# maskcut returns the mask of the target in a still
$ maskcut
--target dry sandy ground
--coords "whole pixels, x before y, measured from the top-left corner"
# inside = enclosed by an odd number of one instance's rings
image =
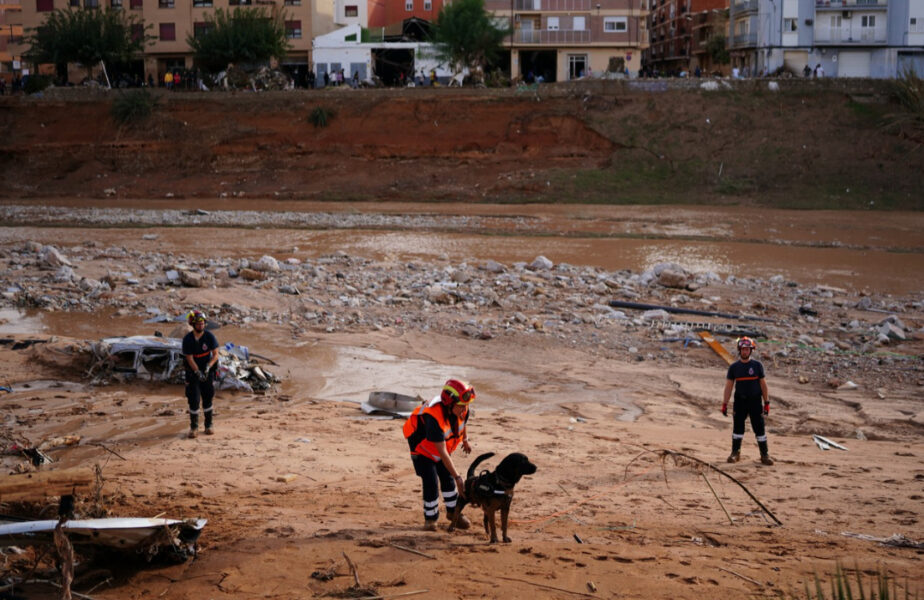
[[[838,561],[871,574],[881,567],[918,592],[924,589],[921,550],[892,547],[841,535],[845,532],[924,539],[924,451],[912,418],[920,419],[922,376],[916,364],[882,395],[873,390],[830,391],[819,381],[806,386],[768,376],[772,394],[787,398],[770,413],[770,447],[777,465],[762,467],[749,430],[741,463],[727,466],[731,423],[718,412],[725,365],[718,359],[675,364],[663,361],[627,362],[560,345],[547,337],[479,340],[415,331],[315,332],[294,340],[285,326],[263,324],[221,336],[250,335],[254,348],[278,358],[285,385],[269,395],[218,393],[215,436],[186,440],[185,400],[177,387],[142,385],[99,388],[30,386],[3,397],[5,425],[34,441],[69,432],[84,436],[80,446],[53,451],[58,467],[98,464],[103,468],[105,505],[117,516],[207,517],[198,558],[176,567],[143,567],[107,564],[113,579],[91,591],[96,599],[302,598],[341,594],[361,598],[346,557],[354,563],[360,586],[387,598],[416,593],[425,598],[708,598],[797,596],[816,571],[827,579]],[[474,454],[524,452],[539,468],[517,486],[509,544],[489,545],[483,530],[423,533],[420,494],[398,420],[366,419],[355,404],[330,399],[361,400],[375,388],[433,395],[446,377],[458,374],[471,380],[479,391],[470,431]],[[0,345],[0,380],[13,383],[61,379],[79,382],[79,374],[59,368],[71,359],[40,344],[17,352]],[[738,486],[713,471],[705,474],[733,520],[731,524],[699,471],[658,456],[658,449],[670,449],[709,461],[742,482],[784,525],[775,527]],[[822,436],[874,421],[877,435],[865,440],[834,437],[850,450],[821,452],[807,435],[777,434],[805,417],[817,421]],[[511,403],[506,397],[528,389],[532,403]],[[74,589],[85,592],[105,576],[97,576]],[[90,442],[103,442],[125,459],[116,457]],[[36,586],[25,597],[42,598],[46,592]],[[124,234],[126,246],[138,239],[137,231]],[[468,517],[480,522],[478,509],[467,509]],[[914,414],[892,414],[910,405]],[[313,573],[335,575],[325,582]],[[464,469],[471,457],[456,458]],[[98,338],[111,333],[99,325]]]

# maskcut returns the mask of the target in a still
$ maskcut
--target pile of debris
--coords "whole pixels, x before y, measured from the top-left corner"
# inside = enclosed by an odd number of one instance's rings
[[[185,370],[181,339],[153,336],[108,337],[91,345],[92,361],[88,374],[93,385],[105,384],[113,380],[123,381],[141,377],[153,381],[173,383],[184,383]],[[263,391],[280,381],[277,377],[257,364],[256,359],[245,346],[240,346],[229,342],[219,349],[219,359],[216,375],[216,387],[221,390],[228,389],[248,391]]]

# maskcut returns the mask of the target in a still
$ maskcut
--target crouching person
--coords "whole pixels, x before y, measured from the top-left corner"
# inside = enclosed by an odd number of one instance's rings
[[[439,514],[439,496],[441,490],[448,520],[452,522],[458,499],[459,491],[463,489],[463,479],[453,463],[450,455],[461,445],[466,454],[471,452],[466,426],[469,416],[468,406],[475,397],[475,390],[468,383],[451,378],[445,384],[440,394],[428,402],[416,408],[404,424],[403,431],[408,442],[415,471],[422,481],[423,495],[424,529],[428,531],[436,531]],[[463,515],[456,526],[462,529],[468,529],[471,523]]]

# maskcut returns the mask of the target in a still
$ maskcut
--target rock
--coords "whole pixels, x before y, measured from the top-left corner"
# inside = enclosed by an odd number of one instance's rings
[[[780,90],[779,83],[775,81],[769,81],[767,85],[769,91],[777,92]]]
[[[104,188],[104,194],[108,197],[113,196],[117,193],[115,188],[106,188],[105,190]]]
[[[879,327],[878,333],[892,339],[900,341],[904,341],[906,338],[904,331],[902,329],[891,323],[884,323]]]
[[[514,319],[519,323],[525,323],[529,320],[528,319],[525,314],[521,312],[518,312],[514,313]]]
[[[827,380],[827,384],[829,388],[835,389],[839,388],[842,384],[841,380],[837,379],[839,378],[832,377]]]
[[[437,284],[427,288],[427,299],[431,302],[438,304],[450,304],[453,302],[453,298],[450,293],[446,291],[443,287]]]
[[[101,282],[97,280],[89,278],[83,278],[79,284],[80,289],[87,292],[92,292],[96,290],[102,286]]]
[[[689,279],[688,275],[684,272],[668,268],[661,271],[657,275],[657,283],[665,287],[682,289],[686,287]]]
[[[70,262],[56,247],[48,245],[50,246],[45,246],[42,252],[42,259],[44,263],[52,267],[67,266],[71,266]]]
[[[493,273],[502,273],[506,271],[506,267],[504,265],[497,262],[493,260],[488,260],[483,266],[482,268],[487,271]]]
[[[858,388],[859,386],[855,383],[851,381],[848,381],[837,387],[838,390],[843,390],[841,391],[850,390],[854,390]]]
[[[69,282],[73,281],[75,277],[75,273],[72,267],[64,265],[62,265],[55,274],[54,279],[57,282]]]
[[[666,311],[662,309],[656,309],[643,312],[641,318],[646,321],[659,320],[663,320],[667,321],[670,320],[670,314]]]
[[[451,277],[454,282],[459,283],[468,283],[472,278],[471,274],[465,270],[454,270]]]
[[[879,325],[890,324],[894,325],[900,329],[905,330],[907,329],[905,325],[900,318],[895,315],[890,315],[880,321]]]
[[[158,234],[148,233],[150,234],[144,234],[142,237],[143,240],[151,241],[156,240],[160,237],[159,236]]]
[[[541,255],[536,257],[533,262],[529,264],[528,268],[535,271],[544,270],[550,270],[554,265],[554,263],[545,257]]]
[[[184,286],[197,288],[205,286],[205,278],[201,273],[185,270],[180,271],[180,281]]]
[[[715,81],[709,80],[701,83],[700,88],[706,91],[717,91],[719,88],[719,84]]]
[[[178,271],[172,269],[167,271],[166,271],[165,275],[168,281],[172,282],[176,282],[180,280],[180,275]]]
[[[872,301],[870,297],[866,296],[861,297],[857,303],[856,308],[862,310],[867,310],[872,307]]]
[[[785,279],[782,275],[774,275],[768,280],[770,284],[778,285],[784,283]]]
[[[278,288],[280,293],[295,295],[300,295],[298,288],[292,285],[283,285]]]
[[[798,379],[799,384],[806,384],[810,381],[809,380],[806,376],[802,375],[800,375]]]
[[[267,276],[266,273],[257,271],[253,269],[247,268],[242,268],[239,272],[239,277],[247,281],[258,281],[266,279]]]
[[[253,270],[264,272],[275,272],[281,269],[277,260],[271,256],[265,255],[252,265]]]
[[[41,243],[34,241],[29,240],[24,244],[24,248],[25,252],[38,253],[45,247]]]

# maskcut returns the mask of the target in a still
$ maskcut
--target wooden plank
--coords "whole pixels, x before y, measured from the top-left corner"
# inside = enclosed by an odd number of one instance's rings
[[[89,492],[94,481],[94,477],[91,470],[84,468],[69,469],[10,475],[0,479],[0,502],[21,501],[40,501],[50,496],[56,496]]]
[[[719,356],[725,360],[728,365],[730,365],[735,362],[735,358],[714,338],[710,332],[706,331],[698,331],[697,334],[702,338],[704,342],[712,348]]]

